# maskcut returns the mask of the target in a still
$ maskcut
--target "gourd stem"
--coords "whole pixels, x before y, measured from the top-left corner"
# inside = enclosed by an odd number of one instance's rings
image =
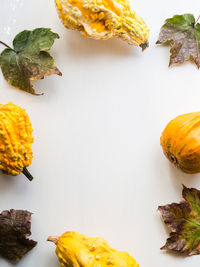
[[[0,43],[8,48],[13,50],[11,47],[2,41],[0,41]]]
[[[143,52],[149,45],[149,42],[147,41],[141,44],[140,45],[140,46],[142,49]]]
[[[33,177],[27,169],[28,168],[24,167],[22,172],[29,180],[30,181],[34,180],[33,179]]]
[[[175,165],[175,166],[179,166],[179,163],[177,159],[174,155],[169,152],[166,152],[166,154],[167,158],[171,161],[169,162],[173,162],[171,163]]]
[[[49,236],[47,239],[47,241],[53,242],[53,243],[57,244],[59,237],[55,236]]]

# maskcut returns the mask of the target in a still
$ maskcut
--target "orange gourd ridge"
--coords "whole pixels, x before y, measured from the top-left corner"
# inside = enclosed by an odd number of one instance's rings
[[[183,172],[192,174],[200,172],[200,112],[195,112],[181,115],[170,121],[164,130],[161,137],[161,144],[163,151],[165,155],[176,167],[180,168]]]

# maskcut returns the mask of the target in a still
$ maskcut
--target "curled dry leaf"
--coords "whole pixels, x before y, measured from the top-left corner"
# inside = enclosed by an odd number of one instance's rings
[[[53,58],[48,52],[54,43],[55,39],[59,38],[59,34],[53,33],[49,28],[39,28],[32,31],[25,30],[21,32],[14,38],[13,43],[13,49],[9,47],[9,46],[2,42],[1,43],[8,47],[1,53],[0,58],[0,65],[4,76],[8,83],[20,89],[30,93],[36,95],[35,91],[32,86],[31,81],[33,81],[44,78],[44,76],[48,76],[53,74],[62,75],[56,66]]]
[[[196,189],[183,186],[183,190],[182,195],[184,200],[179,203],[173,203],[168,205],[162,206],[157,207],[161,213],[164,222],[171,231],[170,236],[167,240],[166,244],[161,248],[166,250],[173,251],[187,255],[191,256],[192,255],[200,254],[200,191]]]
[[[5,258],[12,261],[18,261],[28,252],[34,247],[37,245],[37,242],[27,239],[31,234],[30,227],[31,229],[31,215],[33,214],[28,211],[24,210],[17,210],[11,209],[10,211],[6,210],[1,213],[0,216],[0,255]]]
[[[196,22],[194,16],[191,14],[185,14],[183,15],[176,15],[172,18],[167,19],[164,25],[162,26],[157,44],[170,44],[171,48],[170,53],[171,51],[169,66],[183,63],[186,61],[194,61],[198,68],[200,67],[200,24]]]

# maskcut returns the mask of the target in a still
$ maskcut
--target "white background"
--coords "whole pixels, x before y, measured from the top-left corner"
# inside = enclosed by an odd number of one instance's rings
[[[200,256],[184,258],[164,252],[159,249],[165,242],[168,235],[156,206],[181,201],[182,183],[190,187],[200,188],[200,175],[187,175],[174,168],[163,155],[159,140],[162,131],[169,120],[180,114],[200,110],[200,73],[194,64],[188,63],[178,67],[168,68],[169,54],[169,47],[156,46],[159,30],[165,19],[175,14],[192,13],[197,17],[200,11],[198,0],[170,0],[166,1],[154,0],[136,0],[131,4],[134,10],[143,17],[151,30],[149,49],[142,53],[140,48],[128,46],[120,40],[98,41],[82,37],[79,33],[66,30],[58,18],[53,0],[0,0],[0,40],[12,45],[12,40],[17,33],[25,29],[33,29],[39,27],[50,27],[62,37],[54,43],[52,51],[58,67],[63,73],[63,78],[55,75],[34,83],[37,92],[45,92],[44,96],[33,96],[9,86],[0,72],[0,103],[4,104],[10,101],[25,108],[30,117],[34,131],[35,140],[33,145],[34,159],[29,169],[35,178],[31,183],[22,175],[11,177],[0,174],[0,210],[11,209],[26,209],[33,212],[32,223],[32,238],[38,241],[38,245],[16,266],[25,267],[60,267],[54,251],[54,244],[46,242],[48,235],[60,235],[66,231],[72,230],[91,236],[102,236],[115,248],[128,251],[135,257],[142,267],[195,267],[199,266]],[[0,267],[13,266],[0,258]]]

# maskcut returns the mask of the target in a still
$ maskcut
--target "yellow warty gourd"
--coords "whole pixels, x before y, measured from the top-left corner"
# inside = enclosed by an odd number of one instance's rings
[[[55,0],[58,12],[61,19],[65,27],[68,29],[78,30],[80,32],[86,37],[90,37],[97,40],[100,39],[106,40],[114,37],[119,38],[123,40],[132,45],[142,46],[143,51],[148,45],[149,31],[146,24],[143,19],[130,9],[130,5],[128,0]]]
[[[25,174],[29,180],[32,180],[33,178],[26,168],[28,166],[31,164],[33,156],[32,153],[31,145],[33,142],[33,138],[32,134],[33,130],[28,116],[24,109],[11,103],[9,103],[4,105],[0,105],[0,168],[5,174],[10,175],[17,175],[21,173]]]
[[[60,237],[49,237],[48,240],[54,242],[56,245],[56,253],[59,259],[60,263],[62,267],[104,267],[108,266],[117,267],[139,267],[139,266],[135,259],[126,252],[122,252],[115,249],[111,248],[105,240],[101,238],[93,238],[82,235],[75,232],[66,232]]]

